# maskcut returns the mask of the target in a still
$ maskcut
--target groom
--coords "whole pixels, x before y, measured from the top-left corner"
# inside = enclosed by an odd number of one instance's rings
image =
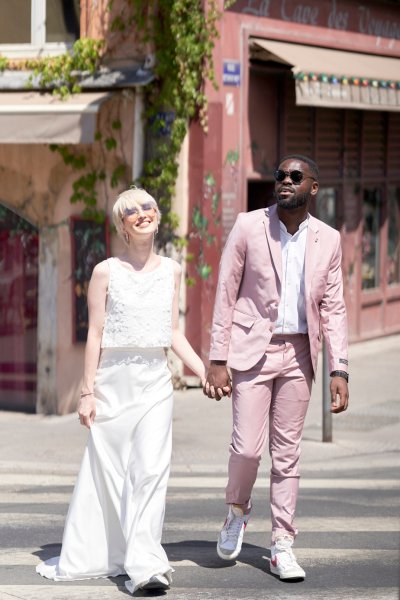
[[[271,571],[282,579],[304,579],[305,573],[296,560],[292,548],[297,532],[294,522],[299,480],[300,441],[311,392],[312,381],[316,374],[318,353],[323,335],[328,353],[330,374],[331,411],[338,414],[348,408],[348,389],[347,324],[342,285],[340,234],[308,213],[310,202],[317,196],[319,172],[314,160],[300,155],[289,155],[284,158],[275,172],[275,204],[269,208],[239,214],[222,254],[211,335],[210,365],[204,389],[206,395],[217,400],[233,391],[233,428],[226,493],[229,510],[218,540],[217,551],[221,559],[234,560],[240,553],[244,533],[251,509],[251,495],[267,436],[272,465],[270,479],[270,497],[272,522]],[[232,381],[227,366],[231,369]]]

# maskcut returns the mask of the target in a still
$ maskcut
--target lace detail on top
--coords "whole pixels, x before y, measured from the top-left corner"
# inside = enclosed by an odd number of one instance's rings
[[[130,347],[148,348],[161,347],[170,347],[172,340],[172,307],[174,292],[174,280],[173,261],[166,257],[161,257],[161,263],[159,267],[151,272],[137,273],[128,270],[119,263],[118,259],[112,258],[108,260],[110,275],[106,307],[106,315],[101,344],[101,348]]]
[[[124,365],[128,366],[133,364],[144,365],[149,369],[160,369],[160,365],[164,363],[166,364],[166,356],[164,348],[138,348],[136,352],[133,348],[103,348],[101,354],[98,367],[98,372],[102,369],[108,369],[116,366],[120,366]]]

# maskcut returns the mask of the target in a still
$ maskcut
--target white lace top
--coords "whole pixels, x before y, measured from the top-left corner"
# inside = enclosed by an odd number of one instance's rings
[[[173,261],[166,257],[161,257],[161,263],[159,267],[152,271],[144,273],[137,273],[129,270],[122,266],[118,259],[112,258],[107,260],[110,270],[110,276],[107,295],[106,308],[106,315],[101,344],[101,348],[130,347],[148,348],[161,347],[170,347],[172,339],[172,305],[174,293],[174,276]]]

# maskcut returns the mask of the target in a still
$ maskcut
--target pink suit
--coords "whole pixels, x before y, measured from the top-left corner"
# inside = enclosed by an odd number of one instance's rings
[[[280,284],[282,276],[282,263],[279,220],[276,205],[269,208],[239,214],[222,254],[211,335],[210,360],[225,360],[232,370],[233,388],[233,432],[230,450],[229,475],[226,498],[228,503],[250,504],[251,494],[266,439],[267,425],[269,420],[269,449],[272,461],[271,478],[271,504],[273,539],[280,533],[289,533],[294,537],[297,531],[293,523],[298,490],[300,442],[311,390],[312,377],[316,374],[318,353],[323,335],[325,339],[329,361],[329,370],[348,371],[347,342],[347,324],[342,285],[340,236],[337,231],[311,216],[309,217],[305,257],[305,294],[308,334],[295,336],[274,334],[280,299]]]

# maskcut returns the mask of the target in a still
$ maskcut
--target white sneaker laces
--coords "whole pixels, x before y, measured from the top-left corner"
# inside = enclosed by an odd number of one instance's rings
[[[244,522],[244,517],[243,517],[232,515],[232,517],[229,521],[227,525],[226,532],[227,537],[229,541],[236,541],[236,540],[239,535]]]
[[[289,540],[281,539],[276,542],[275,546],[277,555],[279,552],[279,561],[282,566],[288,567],[294,565],[292,564],[297,564],[296,558],[292,550],[291,546],[292,542]]]

